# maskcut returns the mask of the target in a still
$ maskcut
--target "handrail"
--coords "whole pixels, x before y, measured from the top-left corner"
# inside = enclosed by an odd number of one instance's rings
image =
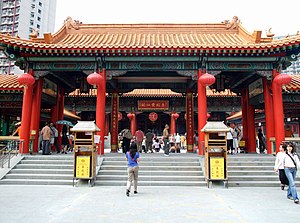
[[[13,156],[17,156],[19,152],[20,142],[20,140],[18,136],[0,136],[0,143],[1,141],[5,143],[3,148],[1,148],[0,153],[0,166],[2,169],[7,162],[7,167],[10,168],[10,163],[11,159]],[[22,145],[21,147],[23,147]]]

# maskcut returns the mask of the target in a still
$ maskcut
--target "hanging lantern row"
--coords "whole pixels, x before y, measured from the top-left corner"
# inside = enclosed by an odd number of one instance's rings
[[[128,115],[127,113],[127,117],[131,120],[134,116],[134,114],[133,113],[129,113]]]
[[[201,85],[205,86],[209,86],[215,83],[216,78],[214,78],[216,77],[210,74],[206,73],[204,74],[199,77],[199,81],[201,84]]]
[[[179,118],[179,114],[177,113],[173,113],[172,115],[175,120]]]
[[[27,86],[31,86],[35,83],[35,79],[34,78],[31,74],[27,73],[25,73],[21,75],[17,78],[19,84],[22,85]]]
[[[94,72],[94,73],[89,74],[87,78],[87,82],[91,85],[100,85],[103,80],[103,77],[98,73]]]
[[[153,112],[152,111],[149,115],[149,120],[151,120],[153,122],[157,120],[158,118],[158,117],[157,113]]]

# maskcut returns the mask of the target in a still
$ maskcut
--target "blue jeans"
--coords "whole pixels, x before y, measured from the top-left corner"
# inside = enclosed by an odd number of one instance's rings
[[[286,168],[285,166],[284,170],[289,182],[289,188],[288,186],[287,196],[288,198],[292,197],[294,201],[295,200],[299,200],[296,189],[295,180],[296,174],[296,170],[297,172],[296,168]]]

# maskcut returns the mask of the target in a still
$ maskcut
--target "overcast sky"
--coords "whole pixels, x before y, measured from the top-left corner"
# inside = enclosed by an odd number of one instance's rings
[[[293,35],[300,29],[300,0],[203,0],[86,0],[82,1],[74,0],[57,0],[56,23],[55,32],[62,26],[64,20],[69,16],[86,24],[94,24],[153,23],[218,23],[227,20],[231,20],[234,15],[238,16],[244,28],[251,33],[255,30],[262,30],[264,35],[266,30],[272,27],[272,31],[276,36]]]

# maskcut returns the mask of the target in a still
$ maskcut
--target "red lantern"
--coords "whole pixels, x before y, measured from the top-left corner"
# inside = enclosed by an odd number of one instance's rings
[[[32,86],[35,82],[35,81],[34,77],[30,74],[29,73],[25,73],[21,75],[17,78],[17,79],[20,85],[28,86]]]
[[[292,81],[292,77],[290,75],[286,74],[278,74],[274,79],[274,81],[273,79],[274,83],[281,85],[285,85],[290,83]]]
[[[179,114],[178,113],[174,113],[173,116],[175,120],[179,118]]]
[[[157,113],[153,112],[152,111],[149,115],[149,120],[151,120],[153,122],[157,120],[158,118],[158,117]]]
[[[204,74],[199,77],[199,81],[201,84],[201,85],[205,86],[209,86],[215,83],[216,78],[212,75],[207,73]]]
[[[122,120],[122,113],[120,112],[118,112],[118,121]]]
[[[132,119],[134,115],[132,113],[128,113],[130,114],[127,114],[127,117],[131,120]]]
[[[88,74],[87,81],[90,85],[101,85],[99,84],[103,81],[103,77],[98,73],[95,72],[93,73],[89,75]]]

